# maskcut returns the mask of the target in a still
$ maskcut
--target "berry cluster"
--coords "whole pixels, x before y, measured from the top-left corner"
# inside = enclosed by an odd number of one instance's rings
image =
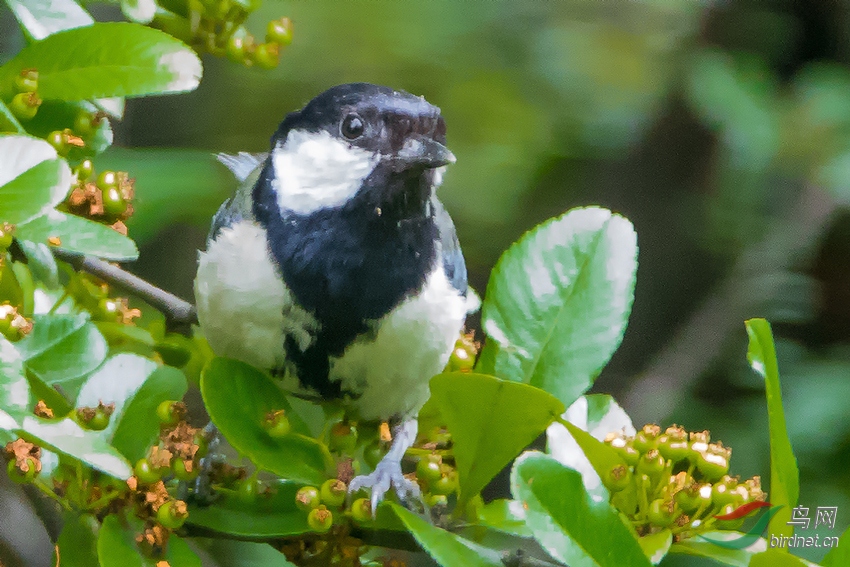
[[[20,340],[32,330],[33,325],[32,321],[20,314],[17,307],[13,306],[8,302],[4,302],[0,307],[0,335],[13,342]],[[2,263],[2,257],[0,257],[0,263]]]
[[[69,275],[69,281],[66,287],[67,297],[72,298],[77,305],[90,313],[93,321],[102,322],[115,322],[125,324],[130,324],[141,315],[141,310],[134,308],[130,308],[126,298],[108,296],[111,290],[107,284],[88,274],[80,272],[75,272]]]
[[[472,372],[480,348],[480,344],[474,340],[474,333],[470,333],[462,334],[455,344],[444,372]]]
[[[296,492],[295,503],[297,507],[308,514],[307,519],[309,527],[316,532],[325,533],[332,527],[334,518],[332,509],[340,512],[346,500],[347,484],[338,479],[329,479],[322,484],[320,488],[313,486],[304,486]],[[363,497],[354,501],[349,511],[350,516],[356,521],[363,522],[371,519],[371,511],[369,501]]]
[[[133,214],[133,207],[131,202],[134,197],[134,180],[125,172],[103,171],[95,177],[95,172],[92,160],[88,159],[83,159],[74,170],[76,181],[66,200],[65,204],[69,212],[110,225],[115,230],[126,235],[128,230],[124,222]]]
[[[714,529],[735,529],[742,524],[745,518],[729,519],[721,518],[744,504],[766,500],[758,476],[744,481],[728,475],[731,450],[719,442],[711,443],[709,431],[689,432],[676,425],[667,428],[663,433],[658,425],[647,424],[632,437],[614,433],[608,435],[604,441],[616,450],[625,463],[612,468],[602,479],[611,494],[611,503],[630,519],[639,535],[645,535],[669,527],[676,541],[690,537],[696,533]]]
[[[37,113],[42,101],[38,94],[38,70],[29,68],[21,71],[19,75],[15,77],[14,82],[15,93],[11,99],[5,101],[8,107],[17,120],[22,123],[27,122],[33,119]]]
[[[284,17],[268,23],[264,42],[259,42],[243,25],[249,15],[260,7],[260,0],[243,1],[239,0],[188,0],[188,6],[166,6],[174,12],[161,11],[151,24],[187,42],[200,52],[207,52],[217,56],[225,56],[234,61],[249,66],[257,65],[262,68],[271,69],[279,64],[280,50],[292,42],[292,24],[289,18]]]

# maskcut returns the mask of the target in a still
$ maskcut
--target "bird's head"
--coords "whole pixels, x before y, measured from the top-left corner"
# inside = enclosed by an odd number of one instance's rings
[[[398,200],[401,191],[403,199],[425,202],[442,179],[442,167],[456,160],[445,144],[445,123],[438,108],[419,97],[389,88],[363,83],[353,83],[334,87],[317,96],[302,109],[287,116],[274,135],[268,167],[272,168],[271,182],[278,206],[283,214],[308,215],[320,210],[342,207],[357,196],[379,208],[383,203]]]

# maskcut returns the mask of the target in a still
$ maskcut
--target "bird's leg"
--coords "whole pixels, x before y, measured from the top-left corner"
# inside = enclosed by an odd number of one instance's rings
[[[194,497],[197,502],[204,504],[211,503],[214,499],[211,487],[211,478],[212,466],[217,461],[224,460],[224,455],[218,452],[218,446],[220,442],[220,433],[211,420],[203,430],[203,435],[207,442],[208,448],[207,455],[200,459],[199,466],[199,475],[195,481],[194,492]]]
[[[409,480],[403,476],[401,465],[402,460],[406,451],[414,442],[417,436],[418,424],[416,418],[405,421],[393,428],[393,437],[390,449],[377,465],[371,474],[354,477],[349,486],[349,493],[353,493],[362,488],[371,488],[371,508],[374,515],[379,504],[391,486],[395,491],[400,500],[404,501],[410,498],[421,501],[420,489],[417,483]]]

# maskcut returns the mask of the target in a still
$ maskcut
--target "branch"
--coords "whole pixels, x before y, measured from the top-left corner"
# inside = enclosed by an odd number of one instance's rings
[[[191,326],[197,323],[197,313],[193,305],[112,264],[89,255],[83,255],[56,248],[51,248],[55,258],[68,263],[78,271],[86,272],[105,281],[114,287],[118,288],[144,301],[165,315],[167,329],[172,332],[178,332],[187,336],[192,336]]]

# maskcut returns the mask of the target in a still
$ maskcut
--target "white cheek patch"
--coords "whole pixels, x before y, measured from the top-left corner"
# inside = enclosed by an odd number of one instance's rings
[[[348,144],[324,131],[312,132],[294,130],[288,133],[286,141],[273,149],[272,154],[278,205],[281,211],[290,211],[301,214],[309,214],[321,209],[342,206],[357,193],[363,180],[372,172],[378,160],[376,154]]]

